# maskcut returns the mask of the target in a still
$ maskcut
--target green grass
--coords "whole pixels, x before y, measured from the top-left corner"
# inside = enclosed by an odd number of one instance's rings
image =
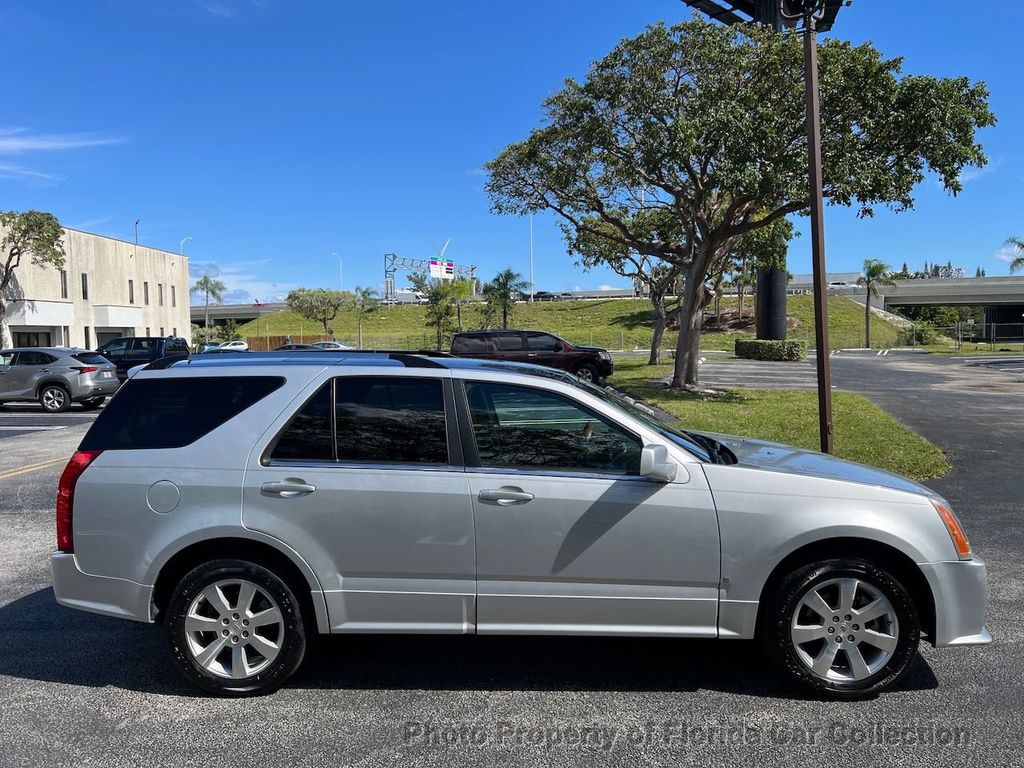
[[[612,349],[644,349],[649,348],[651,329],[649,301],[641,299],[608,299],[588,301],[550,302],[517,305],[512,322],[515,326],[547,330],[578,344],[596,345]],[[430,348],[435,344],[433,330],[425,328],[425,307],[404,305],[381,308],[367,316],[364,322],[364,347]],[[320,326],[285,310],[269,314],[238,327],[242,337],[291,335],[294,341],[320,339],[322,330]],[[844,297],[831,297],[829,306],[830,348],[858,347],[863,344],[863,311],[861,306]],[[789,332],[790,339],[803,340],[813,347],[813,307],[811,296],[790,296],[788,300],[788,312],[795,326]],[[331,324],[339,340],[352,344],[356,342],[357,316],[355,310],[344,310]],[[750,338],[752,333],[705,332],[702,344],[704,349],[732,350],[735,338]],[[896,328],[883,320],[872,318],[874,346],[891,347],[896,341]],[[463,324],[466,329],[482,327],[482,313],[479,306],[471,304],[463,308]],[[723,309],[736,308],[736,298],[730,297],[722,301]],[[668,332],[665,349],[674,348],[676,333]],[[750,312],[751,301],[747,298],[746,311]]]
[[[671,366],[648,366],[636,359],[616,360],[614,385],[675,416],[686,428],[743,435],[817,450],[819,446],[816,391],[738,389],[717,397],[703,397],[670,391],[656,380],[671,372]],[[941,476],[950,470],[947,459],[940,449],[903,425],[862,396],[836,391],[833,395],[833,417],[836,455],[842,458],[878,467],[918,480]]]

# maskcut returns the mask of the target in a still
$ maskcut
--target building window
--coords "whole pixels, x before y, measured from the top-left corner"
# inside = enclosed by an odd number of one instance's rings
[[[147,307],[150,303],[149,294],[149,288],[148,281],[144,281],[144,303]]]
[[[87,273],[81,273],[81,278],[82,300],[88,300],[89,296],[88,291],[88,278]]]
[[[171,303],[172,307],[176,307],[176,286],[172,285],[170,286],[171,292]]]
[[[84,330],[84,347],[87,349],[91,347],[90,336],[90,327],[85,325]]]
[[[172,329],[172,336],[177,337],[177,329],[178,328],[174,327]]]
[[[145,330],[145,334],[147,337],[151,335],[150,331],[150,327],[146,327]]]
[[[128,284],[129,304],[135,304],[134,284],[133,280],[129,279]]]
[[[158,302],[159,306],[164,306],[164,288],[163,284],[158,284]]]
[[[68,285],[67,272],[61,269],[60,274],[61,298],[66,300],[68,297]]]
[[[48,332],[14,332],[13,337],[15,347],[47,347],[51,346],[51,334]],[[32,365],[43,364],[50,361],[23,363]],[[29,353],[21,353],[23,357]]]
[[[164,332],[164,327],[160,327],[160,337],[162,337],[165,335]]]

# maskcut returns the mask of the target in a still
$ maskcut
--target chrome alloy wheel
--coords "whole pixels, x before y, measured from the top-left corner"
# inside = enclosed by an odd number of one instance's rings
[[[184,625],[187,648],[198,665],[213,675],[231,679],[248,678],[265,670],[279,654],[284,639],[285,627],[280,607],[271,595],[261,587],[247,580],[232,579],[218,581],[206,587],[190,604]]]
[[[64,407],[67,397],[63,389],[56,387],[50,387],[45,389],[42,395],[42,404],[45,409],[49,411],[59,411]]]
[[[833,682],[861,681],[880,671],[892,657],[898,645],[899,627],[896,611],[887,597],[877,588],[868,582],[853,577],[843,577],[829,580],[813,586],[802,596],[793,614],[790,636],[798,658],[818,677]]]

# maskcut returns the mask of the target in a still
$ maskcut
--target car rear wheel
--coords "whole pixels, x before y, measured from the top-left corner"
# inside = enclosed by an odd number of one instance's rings
[[[784,676],[797,685],[818,695],[848,699],[872,696],[894,685],[909,669],[917,651],[920,635],[919,618],[910,594],[897,578],[883,568],[867,560],[836,558],[801,567],[785,578],[768,604],[760,638],[769,657]]]
[[[102,396],[81,401],[80,404],[84,410],[93,410],[97,409],[102,405],[106,398],[105,396]]]
[[[240,696],[268,693],[280,687],[298,668],[305,654],[306,638],[300,606],[290,587],[270,570],[249,561],[223,559],[204,563],[186,574],[177,585],[168,605],[167,629],[173,658],[190,682],[207,691],[225,696]]]
[[[578,378],[595,384],[599,382],[600,378],[600,375],[595,366],[588,364],[583,364],[575,372]]]
[[[66,411],[70,405],[71,400],[68,391],[63,387],[59,385],[46,385],[39,391],[39,403],[46,412],[55,413]]]

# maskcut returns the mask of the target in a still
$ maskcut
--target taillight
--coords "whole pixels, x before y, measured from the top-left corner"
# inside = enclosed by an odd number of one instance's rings
[[[84,374],[97,372],[100,368],[93,366],[84,366],[82,367],[74,367],[80,374]]]
[[[62,552],[69,553],[74,552],[73,537],[73,506],[75,485],[78,479],[88,466],[100,455],[101,451],[77,451],[70,459],[61,476],[58,486],[56,505],[56,519],[57,549]]]

